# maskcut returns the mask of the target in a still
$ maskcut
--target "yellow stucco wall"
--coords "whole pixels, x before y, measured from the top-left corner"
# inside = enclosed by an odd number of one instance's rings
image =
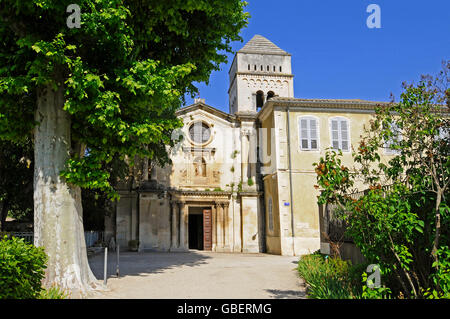
[[[317,182],[313,163],[318,162],[325,154],[327,148],[331,147],[330,119],[334,117],[343,117],[348,120],[351,146],[357,148],[364,130],[364,125],[368,125],[374,111],[366,110],[335,110],[307,109],[299,107],[290,107],[289,117],[290,133],[288,138],[287,115],[286,107],[279,107],[275,105],[260,123],[263,128],[273,128],[276,133],[275,142],[271,144],[270,139],[264,142],[264,148],[268,154],[272,154],[271,159],[272,166],[270,170],[277,176],[275,184],[272,178],[266,177],[264,185],[265,196],[270,196],[274,198],[274,208],[273,213],[278,215],[278,225],[280,232],[280,246],[276,244],[268,231],[267,234],[267,244],[268,252],[287,254],[294,254],[299,255],[312,252],[320,248],[319,218],[319,211],[317,203],[317,197],[320,192],[313,187]],[[299,129],[299,119],[303,116],[311,116],[317,119],[318,123],[319,149],[311,151],[300,150]],[[352,157],[352,148],[348,152],[343,152],[342,163],[351,169],[354,165]],[[290,147],[292,180],[293,190],[292,195],[293,199],[291,204],[290,192],[289,167],[289,151]],[[390,155],[385,155],[382,150],[381,156],[384,161],[388,159]],[[292,206],[294,217],[291,216],[291,207],[286,205],[287,202]],[[292,231],[294,231],[296,241],[292,242]],[[277,199],[279,205],[275,205],[275,198]],[[271,150],[271,145],[275,146],[275,150]],[[269,163],[264,166],[269,167]],[[292,228],[292,218],[294,224]]]

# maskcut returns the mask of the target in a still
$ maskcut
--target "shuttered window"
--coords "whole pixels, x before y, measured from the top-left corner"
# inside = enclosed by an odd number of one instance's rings
[[[400,150],[392,148],[392,145],[398,145],[398,143],[402,140],[402,136],[400,128],[395,124],[397,123],[390,123],[390,129],[393,134],[388,140],[384,142],[384,147],[386,155],[387,154],[399,154]]]
[[[310,117],[301,117],[299,120],[299,125],[300,147],[301,150],[318,150],[319,146],[318,139],[319,134],[318,133],[318,122],[316,118]]]
[[[350,149],[350,141],[349,126],[347,118],[335,117],[330,120],[331,140],[331,144],[332,148],[336,150],[349,151]]]

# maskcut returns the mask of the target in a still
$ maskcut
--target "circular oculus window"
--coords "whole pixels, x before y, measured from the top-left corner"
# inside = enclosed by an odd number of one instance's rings
[[[203,122],[194,122],[189,128],[189,136],[191,140],[192,141],[197,144],[204,144],[209,141],[209,140],[211,136],[211,130],[209,126]]]

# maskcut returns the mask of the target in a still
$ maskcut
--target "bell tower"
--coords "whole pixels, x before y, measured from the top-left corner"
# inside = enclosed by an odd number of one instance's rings
[[[231,67],[229,73],[229,112],[232,114],[257,113],[266,101],[272,97],[276,96],[283,97],[294,97],[293,86],[293,77],[291,67],[291,55],[283,50],[261,35],[255,35],[245,46],[236,53]]]

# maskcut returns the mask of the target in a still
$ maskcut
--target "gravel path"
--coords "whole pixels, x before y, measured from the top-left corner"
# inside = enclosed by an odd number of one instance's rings
[[[115,277],[116,265],[116,256],[114,252],[108,256],[108,282],[106,290],[97,294],[92,298],[167,299],[226,299],[305,298],[305,290],[295,269],[298,257],[292,257],[261,254],[216,253],[201,251],[192,251],[181,253],[139,253],[125,252],[120,254],[120,278]],[[91,268],[98,279],[103,280],[103,255],[99,254],[89,258]]]

